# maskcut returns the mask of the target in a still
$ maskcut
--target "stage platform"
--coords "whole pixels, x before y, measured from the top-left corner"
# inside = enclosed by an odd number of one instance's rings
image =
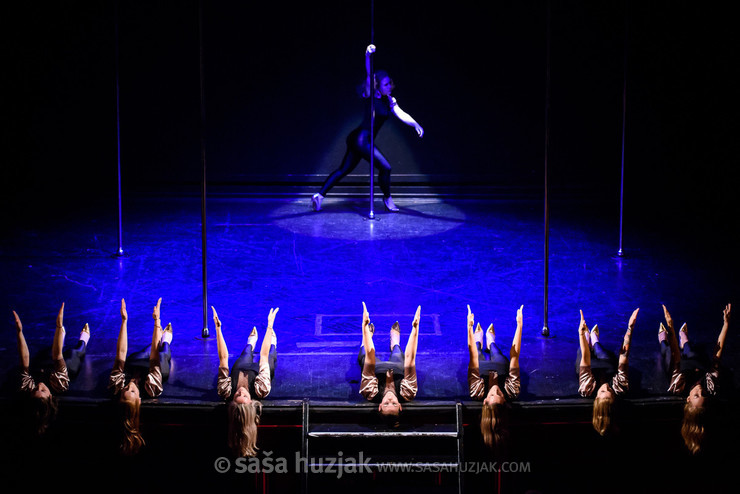
[[[217,308],[232,359],[238,356],[253,325],[263,334],[269,310],[277,306],[278,361],[271,395],[265,400],[260,440],[261,455],[294,459],[302,451],[306,402],[322,424],[377,424],[378,417],[358,393],[361,310],[364,301],[376,326],[375,345],[383,359],[392,322],[399,321],[404,345],[416,307],[421,305],[417,399],[403,408],[403,427],[447,424],[457,407],[462,411],[463,458],[474,463],[510,460],[524,464],[517,472],[488,471],[464,474],[465,490],[483,486],[494,492],[624,492],[624,485],[613,484],[621,468],[649,476],[644,484],[629,479],[631,491],[666,485],[679,491],[695,484],[676,480],[678,471],[737,460],[737,452],[696,459],[685,454],[680,436],[681,399],[666,395],[668,381],[660,365],[657,335],[665,303],[679,325],[686,321],[692,341],[710,347],[720,330],[724,305],[737,302],[738,265],[730,246],[706,241],[714,226],[695,218],[678,229],[679,219],[656,218],[631,210],[624,226],[623,255],[619,257],[619,208],[601,198],[556,194],[549,208],[547,306],[545,302],[544,203],[536,194],[460,195],[398,193],[399,213],[387,213],[376,195],[375,219],[368,219],[368,198],[350,193],[328,196],[320,213],[309,210],[309,193],[241,194],[234,190],[215,191],[207,200],[207,303]],[[0,261],[6,328],[0,337],[3,415],[13,417],[11,375],[18,362],[11,310],[19,312],[32,355],[50,345],[58,307],[64,302],[68,345],[86,322],[93,333],[83,368],[61,401],[59,423],[42,445],[18,445],[11,425],[3,442],[11,473],[28,474],[29,463],[49,462],[56,443],[65,445],[60,469],[73,475],[79,454],[113,476],[124,466],[166,471],[170,481],[181,484],[203,477],[214,485],[232,485],[259,492],[299,492],[338,484],[359,492],[386,482],[407,492],[457,492],[459,477],[450,471],[384,474],[311,475],[308,484],[300,473],[235,473],[217,474],[213,462],[228,455],[225,445],[225,408],[214,391],[218,361],[212,319],[207,320],[210,336],[203,338],[201,201],[197,193],[165,190],[123,198],[123,256],[118,256],[118,215],[115,198],[76,198],[35,209],[14,208],[4,221]],[[106,389],[120,323],[120,299],[127,299],[130,351],[146,346],[152,336],[151,310],[160,296],[163,323],[173,325],[172,372],[161,397],[143,403],[142,421],[147,450],[139,459],[120,460],[108,435],[110,401]],[[467,397],[466,305],[484,328],[494,322],[498,343],[507,348],[514,333],[516,309],[523,304],[522,393],[511,414],[513,445],[508,458],[493,458],[481,446],[478,424],[481,405]],[[616,351],[633,309],[640,307],[630,358],[631,391],[622,408],[621,434],[615,439],[600,439],[590,426],[590,400],[578,398],[575,367],[580,309],[589,325],[599,324],[602,344]],[[737,440],[736,416],[740,344],[731,325],[723,361],[727,385],[722,402],[724,442]],[[440,436],[421,453],[442,452],[447,447]],[[358,441],[328,447],[349,454]],[[578,478],[597,482],[577,486]]]

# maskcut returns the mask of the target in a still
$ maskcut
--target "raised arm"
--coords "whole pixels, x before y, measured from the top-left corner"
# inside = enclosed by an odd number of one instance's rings
[[[584,318],[582,310],[580,312],[581,318],[579,326],[579,339],[581,352],[581,356],[580,367],[590,367],[591,363],[590,356],[590,350],[588,341],[587,336],[589,330]]]
[[[629,355],[630,346],[632,331],[634,328],[639,310],[639,308],[634,310],[629,320],[628,324],[628,328],[624,336],[623,342],[622,346],[620,350],[619,362],[618,364],[620,367],[627,364]]]
[[[228,359],[229,357],[228,350],[222,331],[222,324],[220,320],[214,307],[212,306],[214,324],[216,329],[217,343],[217,348],[219,360],[219,368],[224,368],[228,369]]]
[[[116,360],[119,361],[125,362],[127,354],[127,348],[128,344],[127,335],[127,322],[128,316],[125,301],[122,297],[121,304],[121,320],[122,320],[117,343]]]
[[[365,97],[371,97],[374,86],[372,82],[372,75],[371,56],[376,50],[375,45],[371,44],[367,46],[365,54],[365,58],[366,78],[365,85],[362,96]]]
[[[469,305],[467,305],[467,324],[468,344],[468,348],[470,356],[469,365],[469,369],[479,369],[479,359],[478,350],[475,342],[474,335],[474,314],[472,313]]]
[[[510,351],[510,369],[514,369],[519,368],[519,358],[521,346],[522,331],[523,325],[523,304],[517,311],[516,320],[517,326]]]
[[[266,362],[269,355],[274,329],[274,320],[279,308],[272,309],[271,307],[268,317],[268,323],[266,331],[263,340],[260,352],[260,362],[263,358]]]
[[[362,322],[363,344],[365,351],[365,366],[372,365],[374,370],[374,368],[376,361],[374,345],[370,328],[370,320],[369,313],[364,302],[362,302],[363,308]]]
[[[17,313],[13,311],[15,321],[17,337],[17,343],[19,354],[19,360],[20,365],[23,370],[28,370],[30,363],[30,355],[26,341],[23,332],[22,324],[20,318]]]
[[[64,306],[63,302],[56,319],[56,326],[54,338],[51,352],[53,361],[55,361],[63,359],[63,345],[65,336],[65,332],[63,324]]]
[[[163,331],[162,329],[160,317],[160,306],[162,300],[160,296],[157,303],[154,307],[153,312],[154,326],[153,330],[150,357],[150,369],[160,365],[159,346]]]
[[[668,340],[671,352],[671,362],[672,366],[680,361],[680,351],[675,331],[673,322],[672,317],[665,305],[662,305],[667,326]]]
[[[405,354],[405,367],[408,368],[415,367],[415,360],[417,351],[421,306],[418,306],[412,324],[412,328],[404,354]]]
[[[731,309],[731,304],[727,304],[727,305],[723,311],[723,318],[724,322],[716,345],[714,358],[718,361],[721,357],[722,352],[725,342],[729,326]]]

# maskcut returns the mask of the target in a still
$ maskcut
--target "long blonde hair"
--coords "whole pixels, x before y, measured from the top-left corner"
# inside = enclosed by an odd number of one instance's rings
[[[122,417],[122,428],[121,451],[124,455],[129,456],[136,454],[146,444],[140,432],[140,400],[125,400],[121,399],[120,402]]]
[[[482,410],[480,427],[484,443],[490,448],[501,447],[508,437],[508,405],[498,403],[493,405],[483,405]]]
[[[688,402],[684,406],[684,412],[681,433],[686,446],[692,454],[698,453],[701,449],[705,436],[705,408],[691,406]]]
[[[604,436],[611,431],[613,426],[612,421],[614,402],[614,398],[597,398],[594,399],[593,407],[592,424],[595,430],[602,436]]]
[[[258,448],[256,447],[258,427],[262,406],[261,402],[253,400],[246,403],[237,403],[232,400],[228,406],[228,446],[236,456],[256,456]]]

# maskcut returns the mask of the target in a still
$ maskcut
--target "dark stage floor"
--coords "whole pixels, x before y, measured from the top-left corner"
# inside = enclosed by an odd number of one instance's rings
[[[494,322],[498,342],[509,343],[515,328],[516,308],[525,305],[522,356],[522,434],[539,434],[542,444],[529,443],[531,456],[557,457],[561,450],[587,461],[588,453],[575,446],[562,428],[549,437],[541,428],[574,426],[578,437],[589,437],[589,400],[578,399],[575,363],[580,308],[590,325],[599,324],[602,343],[617,350],[632,310],[640,308],[630,360],[632,410],[644,411],[645,422],[640,426],[640,412],[633,413],[635,428],[670,438],[670,448],[681,448],[676,419],[680,417],[680,401],[666,396],[667,380],[659,368],[657,334],[664,302],[679,324],[687,322],[692,339],[710,345],[722,326],[722,308],[737,299],[738,266],[726,250],[707,242],[700,225],[688,232],[654,224],[625,222],[624,257],[615,257],[619,244],[618,206],[585,200],[555,200],[550,206],[548,338],[541,336],[544,318],[544,249],[543,202],[536,198],[501,196],[466,198],[397,196],[400,214],[385,213],[378,199],[375,220],[368,220],[366,198],[329,196],[319,214],[309,209],[308,197],[245,197],[221,193],[207,199],[208,304],[217,308],[232,356],[239,353],[253,325],[263,333],[269,308],[277,307],[278,364],[271,395],[265,402],[264,425],[300,426],[299,404],[305,397],[321,406],[362,406],[356,357],[360,342],[361,301],[366,303],[376,327],[376,347],[386,349],[390,325],[398,319],[405,343],[416,306],[422,306],[418,360],[419,392],[413,407],[462,401],[466,408],[466,423],[475,423],[479,407],[467,397],[466,304],[470,306],[483,327]],[[11,310],[19,312],[32,353],[50,344],[57,310],[64,301],[68,345],[86,322],[93,332],[84,366],[61,405],[84,416],[107,399],[106,388],[120,323],[120,298],[125,297],[129,315],[129,349],[144,348],[151,338],[151,309],[162,296],[162,320],[173,324],[173,370],[162,397],[146,405],[151,423],[170,424],[180,419],[155,419],[156,408],[177,410],[171,418],[192,410],[191,423],[219,402],[215,389],[217,355],[214,337],[202,339],[201,208],[199,196],[173,194],[125,197],[123,215],[123,257],[114,256],[118,245],[115,202],[85,206],[84,201],[6,219],[0,259],[6,327],[0,337],[0,365],[6,409],[11,392],[8,377],[17,360]],[[727,396],[733,404],[739,377],[732,372],[740,363],[740,341],[731,327],[724,359],[733,386]],[[244,481],[257,489],[270,490],[280,481],[255,480]],[[152,448],[156,448],[156,432],[151,424]],[[264,441],[277,434],[265,427]],[[467,437],[479,442],[474,426]],[[545,483],[531,484],[547,493]]]

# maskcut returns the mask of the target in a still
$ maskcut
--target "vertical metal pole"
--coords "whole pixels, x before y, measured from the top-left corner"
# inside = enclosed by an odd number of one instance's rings
[[[620,257],[623,256],[623,226],[624,204],[624,174],[625,152],[626,118],[627,79],[628,42],[628,0],[625,0],[625,35],[624,39],[623,86],[623,113],[621,163],[620,198],[620,211],[619,234],[619,247],[617,255]]]
[[[202,12],[202,0],[199,0],[198,5],[199,41],[200,83],[200,134],[202,173],[201,204],[201,226],[202,248],[202,260],[203,322],[202,337],[205,338],[209,337],[208,321],[207,282],[207,254],[206,227],[206,169],[205,146],[205,103],[204,88],[203,35]]]
[[[123,256],[122,237],[122,196],[121,173],[121,152],[120,129],[119,68],[119,2],[116,0],[114,3],[114,27],[115,39],[114,43],[115,47],[115,88],[116,110],[117,149],[118,185],[118,245],[117,256]]]
[[[548,0],[547,5],[546,34],[546,90],[545,113],[545,134],[544,183],[544,306],[543,327],[541,332],[544,337],[549,336],[548,319],[549,248],[549,223],[548,170],[549,136],[550,83],[550,27],[551,23],[550,14],[550,2]]]
[[[369,175],[370,181],[370,204],[368,217],[370,219],[374,219],[374,149],[374,136],[375,130],[374,126],[375,120],[375,83],[374,60],[374,56],[370,54],[370,65],[371,69],[370,78],[370,101],[371,109],[370,142],[370,171]],[[374,0],[371,0],[371,31],[370,40],[371,44],[374,44]]]

